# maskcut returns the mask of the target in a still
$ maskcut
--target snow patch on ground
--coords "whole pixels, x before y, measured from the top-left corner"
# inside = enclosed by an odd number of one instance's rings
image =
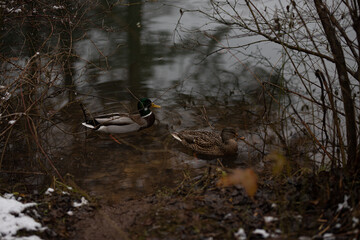
[[[271,216],[264,216],[264,219],[265,223],[271,223],[271,222],[279,220],[275,217]]]
[[[350,207],[348,203],[348,201],[350,197],[346,195],[344,197],[344,201],[343,203],[339,203],[338,206],[337,212],[341,211],[343,209],[350,209]]]
[[[236,240],[245,240],[247,239],[245,231],[243,228],[239,228],[237,232],[233,234],[235,235],[234,236]]]
[[[21,239],[32,240],[36,240],[41,239],[36,235],[25,237],[16,237],[16,233],[20,230],[24,229],[30,231],[42,231],[46,229],[46,227],[42,227],[42,225],[30,217],[22,213],[26,208],[32,207],[36,205],[36,203],[26,203],[24,204],[16,200],[12,194],[5,194],[4,197],[0,196],[0,233],[1,239],[8,240],[17,240]]]
[[[261,229],[256,229],[252,232],[255,234],[261,235],[263,239],[264,238],[267,238],[271,235],[265,231],[267,230]]]
[[[73,207],[77,207],[76,208],[83,206],[81,205],[85,205],[88,204],[88,201],[83,197],[82,196],[81,201],[80,203],[76,202],[73,203]]]
[[[45,195],[53,195],[51,194],[55,191],[54,190],[53,188],[48,188],[45,193]]]
[[[323,235],[323,239],[326,240],[336,240],[336,238],[333,233],[326,233]]]

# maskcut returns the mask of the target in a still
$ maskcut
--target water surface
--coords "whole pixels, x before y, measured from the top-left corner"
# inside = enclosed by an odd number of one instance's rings
[[[59,87],[60,92],[53,91],[53,95],[44,106],[46,115],[52,118],[51,122],[39,127],[49,155],[62,174],[71,174],[78,185],[92,195],[105,200],[116,200],[150,192],[162,187],[175,186],[186,175],[204,171],[209,164],[219,164],[216,159],[211,161],[199,159],[172,139],[170,132],[186,129],[198,129],[218,131],[227,126],[235,127],[240,135],[247,136],[253,127],[261,117],[262,101],[255,81],[229,53],[222,51],[212,54],[216,45],[213,39],[198,31],[192,31],[197,27],[208,24],[209,20],[199,14],[188,12],[182,15],[184,9],[209,9],[208,3],[201,1],[165,1],[143,2],[136,1],[125,4],[120,3],[110,7],[105,3],[88,12],[90,23],[85,32],[73,32],[74,41],[71,45],[75,56],[67,59],[65,69],[59,80],[65,82],[65,86]],[[154,110],[157,120],[153,127],[135,133],[115,136],[121,143],[117,142],[107,134],[98,134],[87,131],[80,125],[84,118],[79,103],[84,104],[88,111],[93,114],[100,112],[136,112],[136,101],[135,97],[148,97],[163,108]],[[230,161],[223,160],[224,166],[233,167],[252,165],[249,161],[249,147],[243,142],[239,142],[239,155]],[[220,40],[231,30],[227,28],[211,25],[212,33]]]

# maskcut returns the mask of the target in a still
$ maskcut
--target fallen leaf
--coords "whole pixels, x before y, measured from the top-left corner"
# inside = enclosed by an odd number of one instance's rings
[[[272,151],[268,156],[267,154],[266,160],[270,160],[270,161],[274,162],[273,169],[273,174],[277,176],[280,175],[284,168],[284,167],[288,167],[287,164],[288,164],[287,161],[286,157],[284,156],[282,152],[278,151]]]
[[[257,190],[257,184],[258,178],[257,174],[251,169],[250,168],[246,169],[236,169],[230,174],[221,178],[216,185],[220,186],[227,187],[227,186],[240,185],[244,188],[247,194],[252,198],[253,198]]]

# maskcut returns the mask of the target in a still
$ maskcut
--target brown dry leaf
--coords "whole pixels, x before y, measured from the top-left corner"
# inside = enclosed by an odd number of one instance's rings
[[[228,187],[226,186],[240,185],[244,188],[248,195],[249,195],[252,199],[255,194],[257,190],[257,184],[258,178],[257,174],[251,169],[250,168],[246,169],[236,169],[230,174],[220,179],[217,184],[219,186]]]

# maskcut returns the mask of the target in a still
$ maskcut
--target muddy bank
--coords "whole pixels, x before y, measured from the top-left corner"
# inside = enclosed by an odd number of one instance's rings
[[[253,197],[248,196],[249,190],[239,185],[223,187],[219,185],[219,180],[229,175],[233,170],[211,165],[203,173],[192,176],[185,174],[182,182],[176,188],[162,188],[149,195],[134,197],[111,203],[92,198],[80,189],[57,184],[54,191],[41,191],[37,193],[28,194],[16,193],[16,197],[21,197],[21,202],[37,202],[37,206],[29,208],[23,212],[47,228],[41,232],[35,232],[19,231],[17,236],[37,235],[43,239],[78,239],[82,240],[99,239],[303,239],[359,239],[359,230],[360,207],[359,200],[360,184],[356,182],[350,182],[340,174],[322,172],[317,175],[299,171],[289,176],[279,175],[275,176],[271,171],[256,173],[257,178],[257,191]]]
[[[307,174],[297,174],[285,179],[276,179],[269,175],[260,177],[258,190],[253,200],[248,196],[243,188],[239,186],[225,187],[216,186],[224,171],[212,167],[207,173],[186,179],[176,189],[163,189],[154,194],[137,199],[128,199],[111,206],[103,206],[93,211],[76,223],[71,234],[71,239],[236,239],[335,239],[358,239],[359,216],[360,212],[359,197],[355,191],[348,191],[347,195],[335,194],[339,186],[336,177],[325,173],[318,176]],[[343,188],[349,186],[343,178]],[[357,190],[360,185],[354,186]]]

